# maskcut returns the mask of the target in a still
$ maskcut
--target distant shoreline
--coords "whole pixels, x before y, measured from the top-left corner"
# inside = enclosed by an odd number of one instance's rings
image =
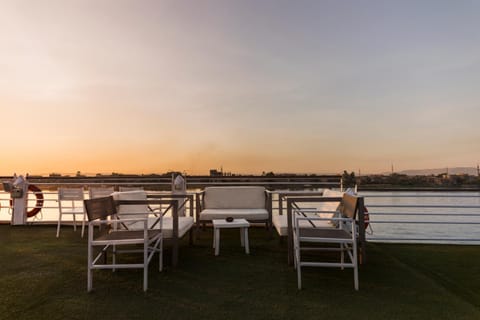
[[[357,186],[357,191],[399,192],[403,191],[424,192],[480,192],[480,177],[463,175],[459,176],[417,176],[413,177],[396,174],[381,176],[377,175],[356,177],[344,176],[342,182],[342,175],[315,175],[281,174],[276,175],[272,173],[264,175],[216,175],[212,176],[202,175],[186,175],[187,184],[189,189],[197,189],[212,185],[262,185],[269,189],[312,189],[350,187]],[[30,183],[38,185],[45,189],[55,188],[62,185],[93,186],[111,185],[140,186],[154,190],[171,190],[171,172],[166,174],[136,175],[125,175],[117,174],[113,175],[79,176],[29,176]],[[11,176],[0,176],[0,180],[5,181],[11,180]]]

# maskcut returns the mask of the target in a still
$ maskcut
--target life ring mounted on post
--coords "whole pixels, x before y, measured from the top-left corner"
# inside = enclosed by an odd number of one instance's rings
[[[370,216],[368,210],[366,206],[364,206],[364,228],[366,233],[370,235],[374,234],[373,233],[373,229],[372,226],[370,222]]]
[[[367,207],[364,206],[364,226],[365,230],[367,229],[370,223],[370,219]]]
[[[29,183],[28,187],[28,191],[33,192],[36,198],[36,200],[35,207],[33,208],[29,211],[27,211],[27,217],[32,217],[39,213],[41,210],[44,203],[44,197],[41,189],[34,185]]]
[[[44,197],[41,189],[36,186],[32,184],[28,184],[28,191],[32,192],[35,196],[36,198],[36,202],[34,207],[30,210],[26,212],[26,214],[28,218],[32,217],[38,214],[41,210],[43,206],[44,202]],[[13,199],[10,199],[10,207],[14,206],[13,205]]]

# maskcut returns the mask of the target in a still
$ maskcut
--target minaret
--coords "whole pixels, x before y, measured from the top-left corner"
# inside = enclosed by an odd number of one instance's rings
[[[478,163],[477,164],[477,177],[480,177],[480,167]]]

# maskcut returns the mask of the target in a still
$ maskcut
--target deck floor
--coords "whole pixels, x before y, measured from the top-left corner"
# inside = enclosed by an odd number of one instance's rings
[[[303,272],[303,291],[297,291],[296,272],[286,264],[286,242],[281,243],[275,234],[272,238],[264,228],[250,229],[250,256],[240,247],[238,230],[222,230],[220,257],[215,257],[212,247],[212,229],[203,230],[195,246],[188,246],[188,239],[182,240],[178,268],[168,267],[170,256],[166,246],[165,263],[166,267],[162,273],[157,272],[158,262],[155,258],[150,267],[148,293],[142,293],[142,270],[94,271],[93,293],[86,293],[86,262],[87,240],[80,238],[80,231],[73,232],[73,228],[63,227],[59,240],[55,236],[55,226],[18,226],[0,225],[0,319],[136,319],[480,319],[480,246],[416,245],[368,244],[368,263],[360,268],[360,292],[354,292],[352,269],[305,268]]]

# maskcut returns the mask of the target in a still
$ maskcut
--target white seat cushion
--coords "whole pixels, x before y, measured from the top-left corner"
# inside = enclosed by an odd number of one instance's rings
[[[194,224],[194,220],[193,217],[179,217],[178,228],[178,237],[181,238],[185,233],[189,231]],[[173,222],[171,217],[163,217],[162,225],[163,235],[164,238],[173,238]],[[148,227],[152,229],[159,229],[161,224],[155,222],[159,219],[155,217],[148,217]],[[143,222],[138,222],[128,226],[128,230],[136,230],[143,229]],[[152,227],[155,224],[153,228]]]
[[[184,236],[191,228],[194,224],[194,220],[193,217],[187,216],[185,217],[179,217],[178,228],[178,237],[180,238]],[[163,232],[164,238],[172,238],[173,236],[173,221],[171,217],[164,217],[163,220]]]
[[[180,238],[184,236],[191,228],[194,224],[194,218],[189,216],[187,217],[179,217],[178,228],[178,237]],[[162,226],[163,234],[163,238],[173,238],[173,224],[172,217],[163,217]],[[159,219],[155,217],[148,217],[148,227],[152,229],[159,229],[161,224],[155,222]],[[139,222],[141,223],[136,223],[128,226],[129,230],[134,230],[143,229],[143,222]],[[155,224],[153,228],[152,227]]]
[[[279,236],[287,236],[288,234],[287,215],[285,214],[283,215],[273,215],[272,218],[272,222]],[[314,225],[317,228],[332,228],[330,221],[326,220],[311,220],[311,221]],[[303,228],[313,228],[312,224],[310,224],[310,222],[306,220],[301,220],[300,223],[300,227]]]
[[[268,219],[268,211],[265,209],[260,209],[207,209],[203,210],[200,214],[200,220],[224,219],[228,217],[239,218],[243,218],[249,220],[264,220]]]

